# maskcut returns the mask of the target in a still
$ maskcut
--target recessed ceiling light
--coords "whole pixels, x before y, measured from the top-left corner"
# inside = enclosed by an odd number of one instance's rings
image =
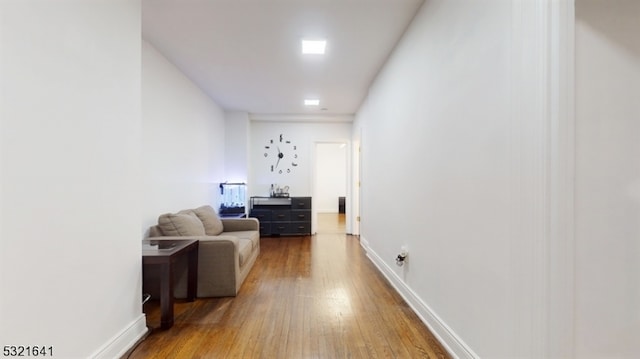
[[[302,53],[305,54],[324,54],[326,49],[326,40],[302,40]]]
[[[317,99],[305,99],[304,102],[305,105],[308,106],[319,106],[320,101]]]

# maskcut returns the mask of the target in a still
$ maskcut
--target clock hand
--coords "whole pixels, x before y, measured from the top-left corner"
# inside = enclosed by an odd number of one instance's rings
[[[278,168],[278,164],[280,164],[280,159],[282,159],[282,152],[280,152],[280,146],[276,146],[276,147],[278,150],[278,161],[276,163],[276,168]]]
[[[278,159],[275,167],[277,168],[280,160],[284,157],[283,153],[280,151],[279,146],[277,146],[278,154]]]

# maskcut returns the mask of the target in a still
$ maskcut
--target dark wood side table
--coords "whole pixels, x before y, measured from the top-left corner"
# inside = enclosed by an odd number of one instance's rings
[[[188,275],[187,298],[190,302],[196,298],[197,284],[198,252],[198,240],[143,240],[142,248],[143,272],[147,266],[160,266],[160,295],[161,317],[161,329],[169,329],[174,324],[174,300],[173,265],[177,258],[182,255],[188,255]]]

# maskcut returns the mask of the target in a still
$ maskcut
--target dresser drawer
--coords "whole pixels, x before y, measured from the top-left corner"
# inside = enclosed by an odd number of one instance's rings
[[[311,232],[311,226],[310,222],[291,222],[289,230],[289,233],[294,234],[310,234]]]
[[[292,209],[304,209],[311,210],[311,197],[294,197],[291,199],[291,203]]]
[[[271,233],[274,234],[287,234],[291,233],[290,230],[290,223],[286,222],[272,222],[271,225]]]
[[[254,209],[250,211],[250,217],[256,218],[260,221],[271,221],[272,219],[272,212],[273,211],[269,210]]]
[[[291,221],[311,221],[311,211],[309,210],[292,210],[291,213]]]
[[[260,235],[269,235],[272,233],[271,228],[271,223],[269,222],[260,222],[259,227]]]
[[[273,210],[272,213],[271,220],[274,222],[278,221],[279,222],[283,221],[282,222],[286,221],[287,222],[291,220],[291,210]]]

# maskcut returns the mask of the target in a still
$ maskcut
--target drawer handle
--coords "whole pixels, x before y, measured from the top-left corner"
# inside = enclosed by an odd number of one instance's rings
[[[302,230],[306,228],[304,226],[300,226],[299,225],[298,229]]]
[[[300,214],[299,213],[298,218],[302,219],[306,217],[304,214]]]
[[[279,226],[278,229],[283,230],[286,228],[283,226]]]
[[[280,214],[279,213],[278,218],[283,218],[286,216],[282,214]]]

